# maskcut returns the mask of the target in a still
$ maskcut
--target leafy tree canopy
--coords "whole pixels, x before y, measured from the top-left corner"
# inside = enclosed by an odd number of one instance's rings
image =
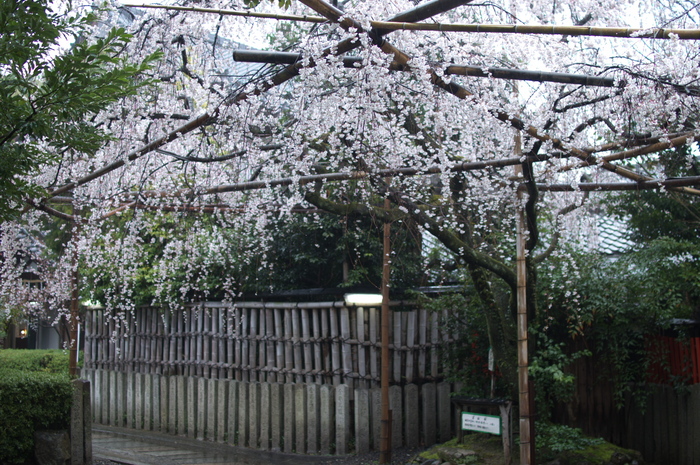
[[[60,13],[53,11],[49,0],[10,0],[0,2],[0,127],[0,219],[8,219],[17,215],[28,199],[39,197],[49,186],[39,186],[27,178],[46,166],[92,155],[111,137],[105,128],[92,122],[89,118],[123,97],[134,94],[143,86],[150,82],[142,77],[162,54],[156,52],[152,53],[139,62],[133,63],[121,56],[121,51],[133,37],[120,28],[113,28],[95,40],[86,40],[85,36],[88,26],[98,18],[95,14],[77,15],[72,12]],[[74,40],[74,44],[66,51],[63,42]]]
[[[700,199],[696,196],[685,196],[673,191],[659,192],[640,191],[632,193],[626,193],[610,196],[607,202],[610,212],[627,220],[634,240],[643,243],[665,237],[683,241],[697,241],[700,236]],[[656,156],[639,161],[635,165],[653,175],[670,177],[693,176],[700,176],[700,158],[696,151],[686,146],[677,149],[666,151]]]

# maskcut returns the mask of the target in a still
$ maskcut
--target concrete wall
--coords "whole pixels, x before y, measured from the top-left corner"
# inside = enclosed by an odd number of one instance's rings
[[[315,454],[345,454],[379,449],[380,409],[380,392],[378,388],[351,388],[344,384],[338,386],[298,383],[245,382],[227,379],[218,379],[100,370],[83,370],[82,377],[92,382],[93,419],[96,423],[156,431],[265,450]],[[457,414],[448,401],[453,387],[449,382],[418,385],[392,386],[389,391],[393,422],[392,433],[393,447],[427,445],[453,437]]]

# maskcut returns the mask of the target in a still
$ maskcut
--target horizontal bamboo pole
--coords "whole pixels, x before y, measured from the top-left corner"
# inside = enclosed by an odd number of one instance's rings
[[[643,146],[618,152],[608,155],[599,158],[606,162],[622,160],[659,152],[691,143],[696,141],[700,141],[700,136],[691,132],[679,135],[677,134],[672,134],[664,140],[660,137],[650,139],[653,143]],[[578,163],[573,163],[565,166],[557,171],[561,172],[580,168],[594,164],[594,163],[583,160]]]
[[[284,178],[265,182],[245,183],[218,186],[202,191],[161,191],[141,192],[140,195],[151,197],[189,196],[206,195],[212,193],[235,192],[262,189],[270,186],[291,185],[295,183],[302,185],[318,182],[356,179],[363,179],[373,176],[381,177],[392,176],[409,176],[431,174],[436,174],[441,172],[439,168],[432,168],[428,170],[419,170],[412,168],[382,170],[372,173],[362,171],[343,173],[333,173],[322,175],[301,176],[296,181],[290,178]],[[586,183],[573,187],[569,184],[538,184],[538,188],[544,191],[608,190],[622,190],[653,189],[663,186],[673,188],[698,185],[697,177],[687,177],[664,180],[646,180],[628,183],[610,183],[606,184]],[[456,172],[483,169],[487,167],[501,167],[518,165],[524,162],[521,158],[511,158],[488,162],[475,162],[458,164],[451,167],[450,172]],[[547,157],[527,157],[531,162],[547,160]],[[686,193],[695,193],[696,189],[686,189]]]
[[[124,3],[123,6],[130,7],[139,8],[162,9],[176,11],[183,11],[214,14],[225,16],[234,16],[293,21],[320,23],[329,22],[326,18],[317,16],[299,15],[290,15],[255,12],[251,10],[237,10],[221,9],[205,8],[190,6],[160,5]]]
[[[478,77],[491,77],[499,79],[524,80],[542,82],[548,82],[565,83],[589,86],[613,87],[617,85],[623,85],[625,83],[611,78],[574,74],[523,70],[504,68],[489,68],[470,66],[451,65],[444,68],[444,73],[450,75],[458,75]],[[233,54],[234,61],[276,64],[293,64],[298,62],[302,59],[302,55],[298,53],[249,50],[235,50]],[[362,66],[362,57],[350,56],[344,56],[343,63],[346,68],[358,68]],[[398,70],[403,66],[397,63],[392,63],[389,68]]]
[[[513,34],[531,34],[608,37],[623,38],[670,39],[675,36],[682,40],[700,40],[700,29],[674,29],[652,28],[645,29],[635,28],[568,26],[520,25],[474,24],[447,24],[435,23],[427,24],[405,23],[372,21],[371,25],[375,28],[389,30],[411,30],[451,32],[490,33]]]
[[[574,74],[536,71],[500,68],[487,68],[468,66],[450,65],[445,70],[445,74],[454,75],[460,75],[478,77],[491,77],[499,79],[524,80],[542,82],[550,82],[574,84],[586,86],[612,87],[624,85],[624,81],[617,81],[612,78]]]
[[[187,197],[208,195],[229,192],[238,192],[282,186],[288,186],[294,184],[305,185],[318,182],[367,179],[371,176],[387,177],[394,176],[410,176],[443,173],[439,167],[432,167],[425,169],[407,168],[382,169],[372,172],[361,171],[341,172],[302,176],[296,179],[288,178],[283,178],[266,181],[258,181],[216,186],[201,190],[188,189],[169,191],[140,191],[138,196],[152,198],[159,198],[183,196]],[[489,168],[496,168],[515,165],[523,163],[523,159],[516,157],[489,161],[465,162],[456,164],[450,168],[450,172],[472,171]],[[548,160],[550,156],[543,155],[532,157],[526,159],[533,162]]]
[[[581,183],[576,185],[568,184],[537,184],[538,189],[542,191],[557,192],[588,191],[625,191],[648,190],[676,187],[696,186],[700,188],[700,176],[691,176],[693,177],[672,178],[661,180],[651,180],[639,182],[601,183]]]
[[[681,40],[700,40],[700,29],[675,29],[653,28],[646,29],[634,28],[573,26],[515,25],[481,24],[461,24],[425,23],[390,21],[370,21],[371,25],[374,29],[388,31],[402,30],[452,32],[483,33],[556,35],[608,37],[621,38],[669,39],[675,36]],[[141,8],[153,8],[180,11],[185,11],[223,15],[306,22],[319,23],[329,22],[326,18],[317,16],[297,15],[285,15],[266,13],[259,13],[246,10],[234,10],[176,6],[137,4],[127,3],[123,6]]]

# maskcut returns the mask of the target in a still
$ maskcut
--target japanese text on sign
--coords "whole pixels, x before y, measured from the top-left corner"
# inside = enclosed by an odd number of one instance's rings
[[[462,412],[462,429],[467,430],[476,431],[494,434],[501,435],[501,417],[490,415],[482,415],[465,412]]]

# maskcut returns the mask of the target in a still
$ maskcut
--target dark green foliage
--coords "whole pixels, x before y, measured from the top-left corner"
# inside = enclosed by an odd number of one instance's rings
[[[246,290],[263,292],[315,288],[331,288],[358,285],[379,288],[381,283],[383,244],[383,224],[366,218],[329,215],[290,215],[271,223],[268,232],[272,237],[266,267],[253,266],[249,275],[257,277]],[[422,274],[420,250],[420,237],[410,225],[401,222],[392,224],[392,288],[401,289],[418,285]],[[347,280],[344,281],[344,262],[347,269]]]
[[[700,243],[663,238],[648,242],[644,248],[624,255],[615,260],[610,260],[595,254],[571,254],[568,258],[553,257],[547,265],[540,268],[540,302],[544,303],[536,324],[548,342],[537,350],[545,351],[559,348],[572,362],[571,348],[577,344],[588,348],[601,367],[599,374],[613,381],[616,401],[621,404],[627,392],[636,388],[635,394],[643,395],[649,361],[647,349],[649,338],[670,325],[671,319],[697,317],[699,312],[700,290]],[[566,366],[565,360],[557,356],[555,365]]]
[[[69,352],[60,350],[36,350],[6,349],[0,351],[0,368],[5,369],[13,369],[28,372],[41,372],[59,374],[67,374],[69,365]]]
[[[584,436],[581,430],[577,428],[573,428],[563,425],[552,424],[541,422],[536,423],[536,445],[538,462],[544,462],[552,460],[563,453],[579,451],[587,448],[591,446],[599,445],[604,443],[603,439]]]
[[[682,194],[674,191],[641,191],[620,193],[608,197],[606,201],[610,213],[627,220],[631,229],[633,239],[641,243],[665,237],[680,241],[697,241],[700,236],[700,200],[698,196]],[[663,152],[657,157],[649,157],[631,167],[637,170],[647,170],[650,176],[656,178],[660,170],[665,177],[700,176],[700,158],[692,152],[688,145]]]
[[[439,314],[441,329],[455,339],[453,343],[441,347],[440,362],[449,380],[462,383],[462,388],[458,395],[479,398],[489,398],[491,394],[491,373],[489,369],[489,339],[486,321],[483,310],[473,289],[469,287],[462,293],[447,294],[431,298],[421,294],[411,294],[410,297],[416,300],[421,307]],[[509,397],[512,390],[496,365],[494,375],[495,382],[494,395],[498,397]]]
[[[54,56],[60,39],[83,36],[96,17],[92,15],[83,16],[61,15],[52,12],[47,0],[7,0],[0,3],[0,136],[0,220],[15,217],[26,198],[35,198],[41,196],[41,188],[25,177],[34,174],[45,164],[55,164],[67,157],[93,155],[110,137],[105,131],[89,122],[85,117],[95,114],[122,98],[133,94],[152,81],[141,78],[160,54],[151,55],[141,63],[133,64],[125,62],[119,53],[132,38],[122,29],[112,29],[106,36],[95,41],[77,41],[68,52]]]
[[[35,430],[68,429],[70,420],[70,409],[72,398],[72,387],[69,376],[63,374],[23,371],[4,368],[0,369],[0,426],[0,464],[23,463],[32,456],[34,443],[33,436]]]
[[[573,362],[581,357],[591,355],[591,351],[585,350],[569,353],[566,342],[556,342],[552,340],[543,332],[531,327],[529,331],[531,337],[536,338],[537,346],[537,351],[531,358],[529,369],[530,376],[536,387],[536,411],[539,418],[544,419],[550,418],[556,404],[570,402],[574,396],[575,388],[575,377],[568,370]]]

